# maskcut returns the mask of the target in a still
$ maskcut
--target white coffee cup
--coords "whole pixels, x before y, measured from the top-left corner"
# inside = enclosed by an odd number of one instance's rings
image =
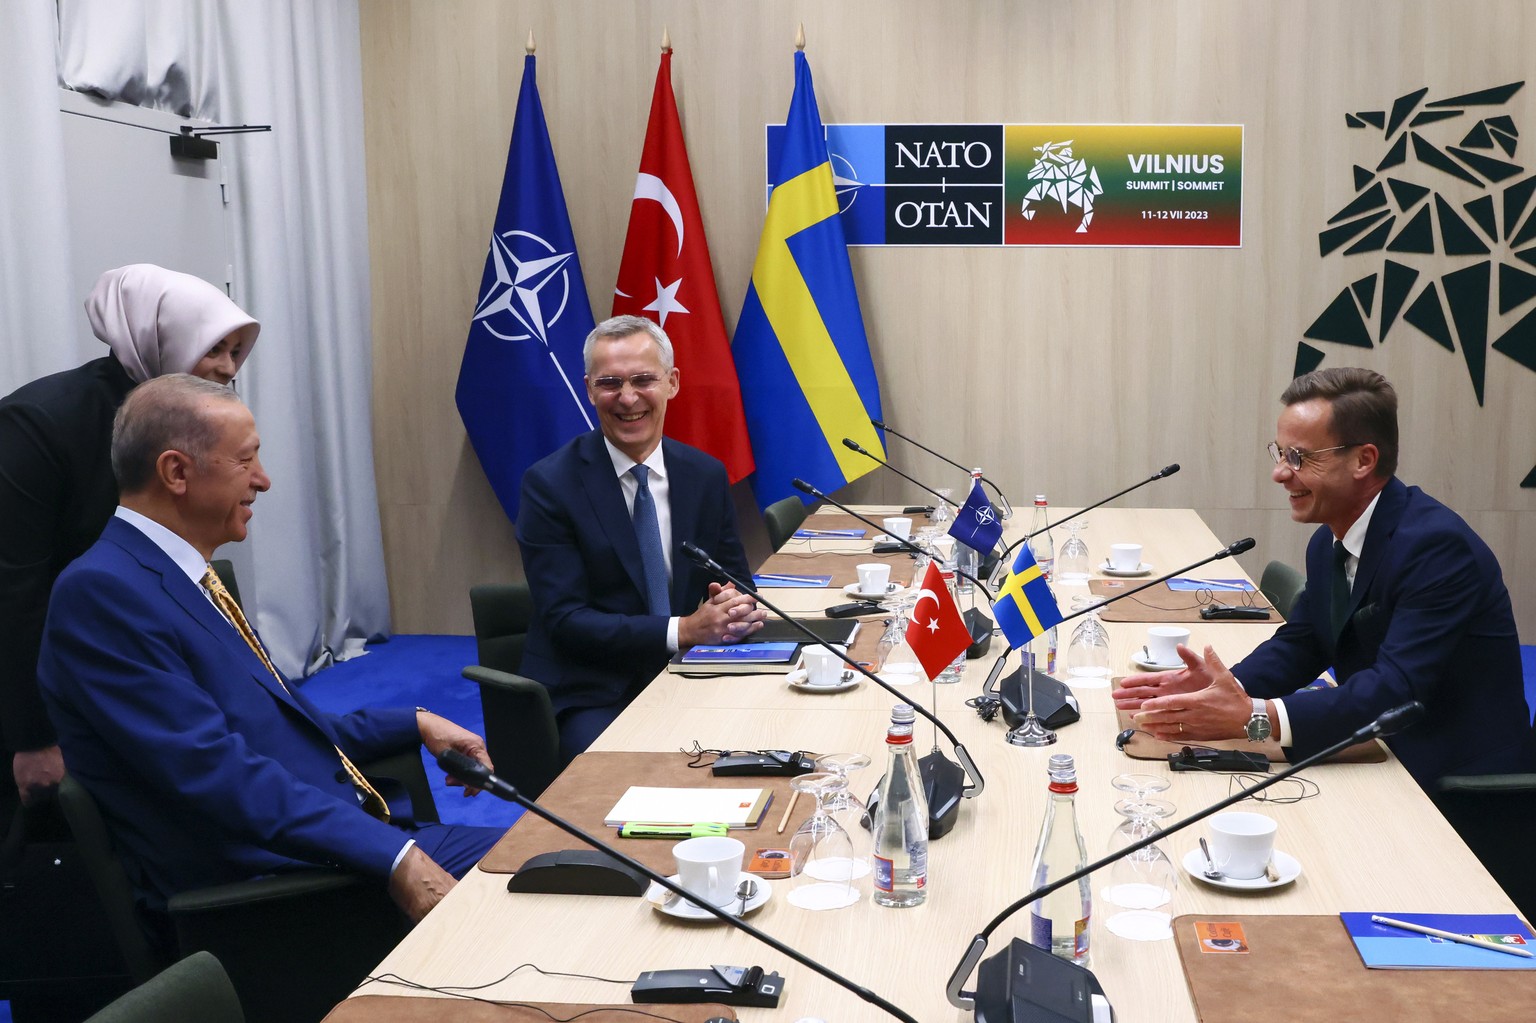
[[[711,836],[686,839],[674,847],[679,885],[698,898],[720,908],[738,899],[736,891],[744,860],[745,846],[741,841],[728,837]]]
[[[885,593],[889,583],[891,571],[891,566],[886,563],[864,563],[856,566],[860,591],[867,595],[880,595]]]
[[[1209,841],[1211,859],[1217,869],[1232,879],[1249,880],[1263,877],[1273,852],[1278,824],[1268,816],[1252,812],[1228,812],[1214,815],[1209,822],[1211,834]]]
[[[1176,649],[1178,645],[1188,643],[1191,634],[1190,629],[1178,626],[1159,625],[1148,627],[1146,648],[1149,660],[1155,664],[1161,665],[1182,664]]]
[[[1137,571],[1142,563],[1142,545],[1133,543],[1115,543],[1110,546],[1109,565],[1114,571],[1128,572]]]
[[[903,540],[910,540],[913,521],[911,517],[888,517],[881,520],[887,534],[892,537]]]
[[[823,647],[808,645],[802,649],[802,656],[807,672],[806,684],[814,686],[834,686],[841,682],[845,663],[839,655]]]

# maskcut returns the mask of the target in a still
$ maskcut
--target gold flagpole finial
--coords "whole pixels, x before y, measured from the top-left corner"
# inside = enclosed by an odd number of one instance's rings
[[[533,55],[536,49],[533,32],[530,27],[527,40],[525,47],[525,50],[528,55]]]
[[[669,33],[667,28],[664,24],[661,46],[662,53],[672,53],[672,46]]]
[[[798,52],[803,52],[805,48],[806,43],[804,26],[802,21],[798,27],[795,39],[795,47]]]

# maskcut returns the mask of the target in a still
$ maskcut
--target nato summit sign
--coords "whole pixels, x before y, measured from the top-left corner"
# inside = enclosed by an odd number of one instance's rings
[[[1122,246],[1231,247],[1241,246],[1243,127],[1239,125],[1128,125],[828,124],[826,136],[848,244],[924,246]],[[772,189],[784,127],[767,125],[768,187]]]

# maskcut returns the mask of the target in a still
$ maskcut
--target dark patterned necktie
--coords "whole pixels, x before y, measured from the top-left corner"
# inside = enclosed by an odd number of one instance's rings
[[[201,581],[213,598],[215,604],[286,692],[292,695],[285,681],[275,668],[238,604],[210,565]],[[387,803],[340,747],[334,747],[344,770],[362,797],[362,808],[371,815],[386,822],[391,818]]]
[[[670,616],[669,585],[656,505],[648,484],[649,467],[638,463],[630,471],[638,483],[633,512],[633,524],[640,549],[646,585],[648,609],[651,615]]]
[[[1331,618],[1333,638],[1338,639],[1347,620],[1351,591],[1346,571],[1346,564],[1350,553],[1340,540],[1335,540],[1333,551]]]

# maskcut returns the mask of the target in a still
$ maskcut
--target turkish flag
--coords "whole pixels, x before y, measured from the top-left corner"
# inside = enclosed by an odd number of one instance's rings
[[[912,611],[905,638],[930,680],[936,678],[972,642],[970,634],[952,597],[936,562],[930,561]]]
[[[646,316],[660,324],[672,341],[680,379],[680,393],[667,403],[665,434],[707,452],[725,463],[732,484],[752,473],[754,466],[737,375],[720,307],[707,244],[670,79],[671,52],[662,53],[615,293],[612,313]]]

